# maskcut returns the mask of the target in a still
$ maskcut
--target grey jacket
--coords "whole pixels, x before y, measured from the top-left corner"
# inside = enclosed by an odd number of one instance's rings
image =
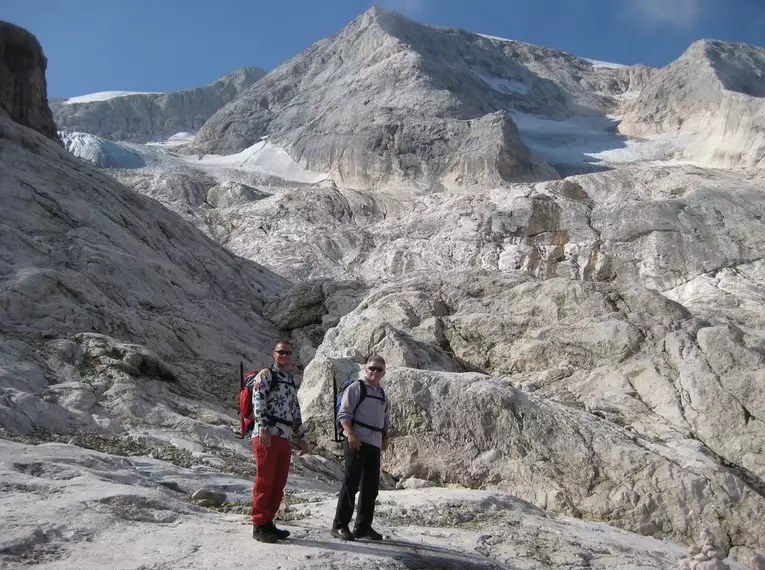
[[[357,408],[354,416],[354,412],[361,395],[361,387],[359,382],[355,382],[349,386],[344,391],[338,416],[338,422],[350,422],[354,419],[366,424],[382,428],[387,433],[389,426],[390,403],[386,395],[384,404],[380,399],[384,393],[381,387],[372,387],[366,379],[360,380],[366,384],[367,396]],[[357,424],[352,424],[353,433],[364,443],[378,447],[382,446],[382,432],[369,429]]]

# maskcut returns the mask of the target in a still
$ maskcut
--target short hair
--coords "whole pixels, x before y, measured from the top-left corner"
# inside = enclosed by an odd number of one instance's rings
[[[375,354],[370,356],[367,360],[367,364],[371,364],[376,363],[381,364],[384,368],[386,365],[386,363],[383,357],[377,354]]]
[[[287,345],[291,347],[293,347],[293,343],[291,341],[281,339],[283,340],[280,340],[275,344],[274,349],[275,350],[281,345]]]

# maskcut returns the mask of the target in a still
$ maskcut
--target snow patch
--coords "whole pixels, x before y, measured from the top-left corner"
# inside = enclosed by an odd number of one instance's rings
[[[558,164],[579,165],[583,164],[602,165],[628,164],[643,161],[671,161],[674,156],[685,148],[698,135],[688,132],[666,135],[659,135],[640,139],[630,138],[620,134],[616,130],[621,118],[613,115],[594,117],[577,116],[560,121],[537,117],[514,111],[512,115],[523,141],[529,149],[549,162]]]
[[[514,41],[509,39],[483,34],[478,33],[479,36],[494,40],[508,42]]]
[[[180,132],[165,138],[160,138],[146,143],[147,146],[166,147],[177,147],[191,142],[195,136],[195,132]]]
[[[627,65],[615,63],[601,61],[592,59],[584,58],[585,60],[592,64],[594,68],[599,69],[597,68],[618,69],[628,67]]]
[[[484,82],[490,86],[492,90],[506,94],[511,94],[516,93],[525,94],[529,94],[529,87],[521,81],[513,79],[507,79],[489,76],[478,73],[475,74]]]
[[[236,154],[230,155],[203,155],[182,157],[187,162],[198,167],[219,169],[230,168],[281,178],[286,181],[314,184],[327,179],[329,174],[306,170],[295,161],[285,150],[266,141],[261,141]]]
[[[70,98],[62,102],[64,105],[93,102],[104,101],[120,97],[135,95],[159,95],[163,93],[159,92],[144,92],[122,91],[104,91]]]
[[[188,132],[177,133],[165,139],[144,144],[112,141],[88,133],[59,131],[60,136],[69,152],[102,168],[142,169],[146,172],[160,173],[166,170],[173,170],[182,165],[201,170],[222,181],[229,180],[232,171],[237,171],[282,179],[287,182],[314,184],[329,179],[329,174],[304,169],[283,149],[267,141],[263,140],[236,154],[230,155],[177,155],[173,148],[186,144],[194,139],[194,133]]]
[[[631,102],[636,100],[640,97],[641,91],[639,90],[630,90],[620,94],[615,94],[598,91],[595,92],[596,94],[613,99],[620,102]]]
[[[602,164],[626,164],[644,161],[653,162],[660,161],[675,164],[691,164],[687,161],[672,160],[673,156],[677,155],[689,145],[698,137],[698,133],[688,132],[656,135],[640,139],[626,138],[626,147],[585,154]]]
[[[188,141],[192,140],[195,136],[195,132],[179,132],[167,138],[168,141],[177,141],[179,140]]]

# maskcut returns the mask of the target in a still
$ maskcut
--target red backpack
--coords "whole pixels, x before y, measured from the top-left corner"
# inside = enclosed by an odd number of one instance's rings
[[[246,435],[250,435],[254,427],[255,420],[254,415],[254,410],[252,404],[252,394],[254,387],[255,378],[257,377],[258,372],[250,371],[245,374],[243,365],[240,361],[240,382],[239,405],[240,429],[239,438],[243,439]],[[270,367],[261,371],[271,373]]]

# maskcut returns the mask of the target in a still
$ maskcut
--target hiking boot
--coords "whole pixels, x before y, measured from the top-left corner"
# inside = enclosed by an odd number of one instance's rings
[[[372,527],[368,527],[367,529],[361,529],[355,528],[353,532],[353,536],[358,539],[364,538],[375,541],[379,541],[383,539],[383,535],[376,531]]]
[[[285,529],[278,529],[272,521],[265,526],[269,526],[271,532],[276,535],[279,540],[287,539],[290,536],[291,532]]]
[[[268,524],[264,525],[253,525],[253,538],[261,542],[268,543],[275,543],[279,538],[277,535]]]
[[[346,541],[354,541],[354,536],[349,529],[347,525],[341,527],[337,528],[332,528],[331,533],[332,536]]]

